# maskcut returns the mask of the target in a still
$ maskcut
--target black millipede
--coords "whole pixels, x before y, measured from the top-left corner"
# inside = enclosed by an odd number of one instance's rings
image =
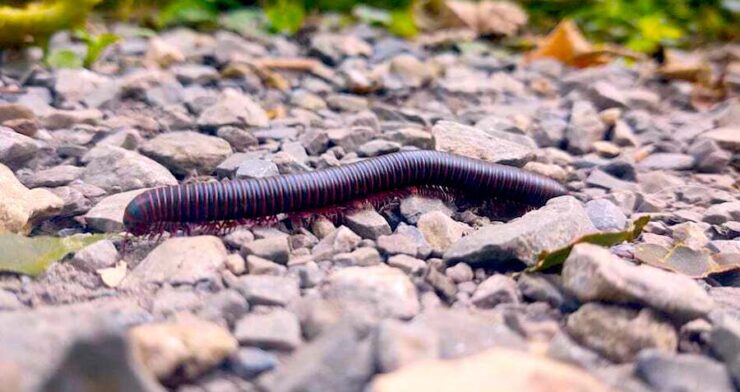
[[[393,153],[340,166],[310,172],[253,179],[197,183],[151,189],[136,196],[127,206],[123,220],[126,230],[133,235],[143,235],[167,232],[190,232],[193,227],[205,227],[215,232],[247,222],[264,220],[283,214],[294,215],[318,213],[345,206],[407,194],[410,190],[435,189],[452,194],[468,195],[478,199],[492,199],[519,203],[534,208],[543,205],[548,199],[566,194],[566,189],[561,184],[547,177],[521,169],[443,152],[425,150]]]

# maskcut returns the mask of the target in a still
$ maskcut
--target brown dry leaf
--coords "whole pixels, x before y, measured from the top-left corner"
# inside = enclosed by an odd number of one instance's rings
[[[113,288],[117,287],[126,275],[127,271],[127,264],[125,261],[121,261],[114,266],[115,267],[100,269],[96,271],[100,276],[104,284],[108,287]]]
[[[687,275],[693,278],[705,278],[710,275],[740,269],[740,262],[737,260],[728,261],[723,259],[723,263],[719,263],[707,253],[701,250],[696,250],[679,244],[671,248],[667,248],[660,245],[646,243],[637,245],[634,253],[637,260],[643,263],[659,268]]]
[[[271,119],[282,118],[286,116],[286,109],[282,106],[276,106],[278,107],[271,108],[266,111],[269,119],[270,118]]]
[[[607,53],[595,50],[591,43],[587,41],[576,25],[572,20],[565,19],[559,23],[556,27],[540,44],[535,50],[526,55],[525,60],[530,61],[546,58],[553,58],[572,66],[581,67],[585,67],[603,64],[609,61],[611,56]]]
[[[432,32],[444,29],[452,29],[467,28],[479,34],[489,34],[501,36],[511,36],[527,23],[528,17],[525,11],[518,5],[511,2],[486,0],[479,2],[460,0],[425,0],[414,3],[414,18],[418,26],[425,31]]]

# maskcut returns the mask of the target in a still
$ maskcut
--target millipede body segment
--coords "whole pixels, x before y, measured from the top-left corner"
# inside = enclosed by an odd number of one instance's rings
[[[157,188],[143,192],[132,200],[125,210],[124,224],[128,232],[139,235],[162,231],[171,231],[191,225],[209,225],[261,219],[284,213],[298,213],[329,208],[368,199],[381,194],[396,192],[415,187],[436,187],[463,193],[481,199],[499,199],[513,201],[535,207],[543,205],[548,199],[565,194],[565,188],[552,179],[520,169],[438,151],[410,151],[385,155],[337,167],[297,174],[224,182],[207,182]]]

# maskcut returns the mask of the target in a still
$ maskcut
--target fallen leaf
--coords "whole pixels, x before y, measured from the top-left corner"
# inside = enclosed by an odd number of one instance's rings
[[[614,232],[606,232],[590,234],[580,237],[564,247],[551,251],[544,251],[539,254],[537,263],[533,266],[526,269],[525,272],[535,272],[549,269],[563,264],[569,255],[574,245],[581,243],[588,243],[608,247],[624,242],[634,241],[641,233],[644,227],[650,220],[650,216],[642,216],[633,222],[632,227],[624,231]]]
[[[126,275],[127,271],[127,264],[125,261],[121,261],[113,267],[101,269],[95,271],[100,275],[101,279],[105,285],[111,288],[117,287]]]
[[[724,263],[719,263],[711,256],[706,251],[693,249],[683,245],[679,244],[671,248],[667,248],[656,244],[640,244],[636,246],[634,254],[637,261],[659,268],[687,275],[693,278],[705,278],[712,274],[725,272],[740,269],[740,263],[737,259],[733,260],[720,260]]]
[[[110,234],[78,235],[63,237],[52,237],[48,236],[26,237],[18,234],[6,233],[0,235],[0,271],[24,274],[35,276],[41,273],[51,264],[61,259],[70,252],[74,252],[103,239],[109,238]]]
[[[460,0],[428,0],[416,2],[413,10],[414,18],[421,29],[427,31],[437,31],[443,29],[451,29],[466,28],[472,30],[481,35],[511,36],[527,23],[528,17],[525,11],[518,5],[511,2],[486,0],[479,2]]]

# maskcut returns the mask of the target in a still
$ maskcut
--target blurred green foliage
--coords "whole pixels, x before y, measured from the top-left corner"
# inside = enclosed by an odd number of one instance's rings
[[[739,11],[740,0],[518,0],[530,15],[530,29],[546,33],[564,18],[574,19],[592,41],[619,43],[637,51],[650,52],[661,46],[695,46],[709,41],[738,39],[740,35]],[[98,7],[106,15],[122,19],[136,20],[149,27],[164,28],[176,25],[185,25],[203,28],[224,27],[244,32],[243,25],[279,33],[295,33],[302,27],[307,16],[321,12],[334,12],[352,16],[369,24],[385,27],[395,34],[408,37],[417,34],[417,28],[412,11],[413,3],[425,0],[252,0],[104,0]],[[15,32],[18,28],[11,30],[6,26],[21,26],[23,34],[5,34],[5,40],[0,35],[0,45],[40,44],[36,41],[27,42],[27,36],[46,38],[53,31],[70,28],[85,20],[85,9],[101,0],[5,0],[0,8],[0,26],[3,30]],[[56,19],[38,20],[38,13],[23,14],[11,7],[21,7],[29,2],[45,8],[60,10]]]
[[[695,46],[709,41],[737,39],[740,35],[739,15],[740,9],[740,0],[543,0],[521,0],[520,2],[530,14],[531,25],[542,30],[547,30],[566,17],[574,20],[590,39],[602,42],[613,42],[623,44],[634,50],[645,52],[655,51],[659,45],[670,46]]]

